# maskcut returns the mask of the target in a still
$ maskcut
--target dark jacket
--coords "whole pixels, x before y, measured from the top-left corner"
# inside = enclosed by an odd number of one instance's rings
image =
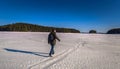
[[[57,36],[55,32],[51,32],[48,36],[48,43],[52,44],[50,45],[55,45],[56,43],[56,38],[59,42],[60,40]],[[51,37],[49,36],[53,35],[54,39],[52,40],[51,41]]]

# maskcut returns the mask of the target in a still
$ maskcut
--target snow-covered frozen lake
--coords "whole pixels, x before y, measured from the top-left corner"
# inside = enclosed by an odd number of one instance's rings
[[[58,36],[61,40],[61,42],[57,42],[56,46],[55,47],[55,55],[52,56],[54,57],[48,57],[48,54],[50,50],[50,46],[47,41],[47,38],[49,33],[37,32],[0,32],[0,69],[120,69],[120,35],[115,35],[97,34],[90,34],[66,33],[57,33]]]

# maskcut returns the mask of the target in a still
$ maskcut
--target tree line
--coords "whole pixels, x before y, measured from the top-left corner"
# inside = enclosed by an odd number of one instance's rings
[[[106,33],[109,34],[120,34],[120,28],[113,28],[115,29],[111,29]]]
[[[25,23],[13,23],[15,24],[11,24],[0,26],[0,31],[13,31],[26,32],[49,32],[53,29],[56,29],[58,31],[56,32],[60,32],[73,33],[80,33],[80,31],[75,29],[67,28],[63,28],[51,27],[38,25]]]
[[[5,25],[0,26],[0,31],[12,31],[25,32],[49,32],[53,29],[56,29],[58,33],[59,32],[70,33],[80,33],[80,31],[75,29],[67,28],[63,28],[51,27],[38,25],[25,23],[15,23],[11,24]],[[120,28],[113,28],[115,29],[111,29],[106,32],[106,34],[120,34]],[[99,33],[95,30],[90,30],[89,33]]]

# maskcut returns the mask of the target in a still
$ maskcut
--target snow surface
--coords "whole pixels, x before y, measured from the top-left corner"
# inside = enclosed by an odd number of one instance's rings
[[[47,37],[49,33],[37,32],[0,32],[0,69],[120,69],[120,35],[115,35],[97,34],[81,34],[75,33],[77,34],[69,33],[57,33],[58,36],[61,40],[61,42],[57,42],[56,46],[55,47],[55,55],[52,56],[54,57],[49,57],[48,54],[50,50],[50,46],[47,41]]]

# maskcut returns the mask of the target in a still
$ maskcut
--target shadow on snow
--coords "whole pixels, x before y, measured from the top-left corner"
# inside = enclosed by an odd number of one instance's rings
[[[45,57],[50,57],[45,55],[48,55],[48,53],[40,52],[34,52],[28,51],[18,50],[14,49],[4,48],[4,50],[12,52],[17,52],[22,53],[35,55]]]

